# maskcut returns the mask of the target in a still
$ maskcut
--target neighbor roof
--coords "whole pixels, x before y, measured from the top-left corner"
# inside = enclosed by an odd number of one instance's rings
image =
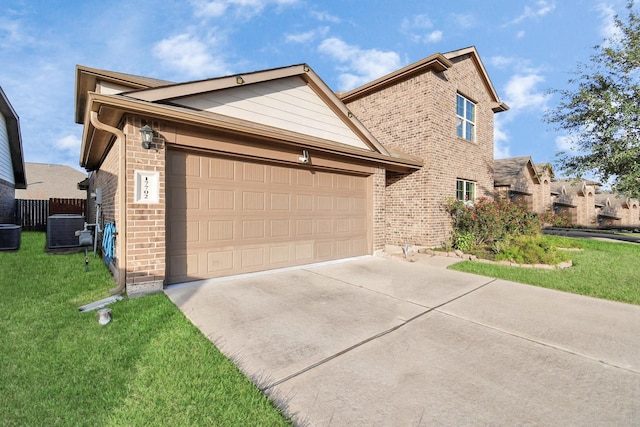
[[[522,173],[527,165],[530,163],[535,172],[535,167],[530,156],[524,156],[520,157],[494,160],[494,186],[510,186]]]
[[[1,86],[0,88],[0,113],[4,116],[7,128],[9,142],[9,146],[14,176],[14,184],[16,189],[22,189],[26,188],[25,168],[24,163],[19,118],[8,99]]]
[[[37,200],[53,198],[86,198],[86,192],[78,189],[78,183],[87,178],[86,174],[66,165],[53,164],[33,163],[25,163],[27,182],[26,189],[16,190],[15,195],[16,199],[24,199]]]

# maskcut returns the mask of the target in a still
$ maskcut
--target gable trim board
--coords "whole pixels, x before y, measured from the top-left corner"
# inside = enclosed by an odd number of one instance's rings
[[[21,134],[19,122],[19,118],[1,87],[0,88],[0,113],[4,118],[4,122],[6,130],[7,141],[9,152],[9,156],[11,171],[13,175],[12,180],[8,181],[17,189],[26,189],[26,177],[24,165]]]

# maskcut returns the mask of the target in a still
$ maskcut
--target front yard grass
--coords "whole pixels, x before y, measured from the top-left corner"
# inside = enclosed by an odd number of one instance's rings
[[[183,425],[227,426],[242,425],[291,425],[263,394],[190,323],[174,305],[162,294],[135,299],[126,299],[111,305],[114,320],[106,326],[99,325],[96,311],[80,313],[77,307],[105,297],[114,283],[100,259],[89,255],[90,269],[84,272],[84,253],[61,255],[45,254],[45,233],[23,232],[21,249],[16,252],[0,252],[0,374],[0,426],[44,425],[107,425],[116,426]]]
[[[569,252],[569,256],[573,261],[573,267],[561,270],[544,270],[495,265],[467,261],[452,265],[451,269],[533,285],[599,298],[640,305],[640,245],[620,242],[562,238],[568,243],[559,246],[577,246],[573,242],[579,241],[579,245],[584,250],[577,252]]]

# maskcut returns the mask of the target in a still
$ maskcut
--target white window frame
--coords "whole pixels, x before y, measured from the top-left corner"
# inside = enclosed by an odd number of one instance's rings
[[[458,93],[456,97],[456,132],[457,136],[466,140],[473,142],[476,140],[476,104],[467,98]]]
[[[462,179],[456,179],[456,200],[461,201],[465,203],[473,204],[475,200],[476,194],[476,188],[477,186],[475,181],[471,181]]]

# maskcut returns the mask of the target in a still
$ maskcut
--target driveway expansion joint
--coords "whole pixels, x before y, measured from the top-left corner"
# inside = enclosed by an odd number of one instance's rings
[[[336,353],[318,361],[302,369],[261,388],[263,392],[275,387],[314,369],[350,352],[355,349],[391,333],[416,320],[426,315],[443,307],[483,288],[495,282],[498,279],[492,279],[464,293],[442,303],[426,310],[406,320],[399,324],[363,340]],[[397,299],[399,298],[375,291],[371,291]],[[351,283],[335,279],[353,286],[358,286]],[[329,277],[321,274],[313,273],[325,277]]]
[[[535,338],[513,332],[463,317],[444,311],[436,310],[438,313],[464,321],[504,334],[539,345],[574,356],[582,358],[614,368],[621,369],[636,374],[640,375],[640,371],[632,368],[601,359],[603,358],[591,356],[587,354],[578,352],[570,349],[535,339]]]

